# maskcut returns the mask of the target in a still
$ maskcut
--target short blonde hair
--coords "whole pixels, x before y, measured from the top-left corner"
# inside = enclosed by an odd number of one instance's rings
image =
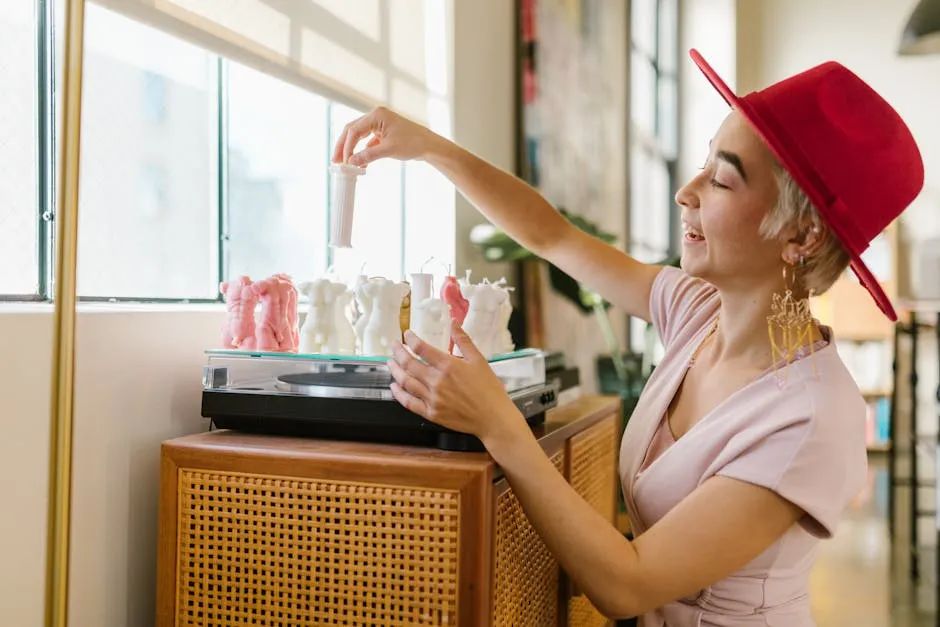
[[[818,211],[809,198],[785,169],[776,164],[774,168],[779,192],[777,203],[764,219],[759,230],[761,236],[767,239],[777,238],[789,227],[796,225],[803,232],[815,227],[819,228],[824,239],[820,248],[815,254],[806,258],[804,264],[798,268],[797,279],[804,289],[818,295],[828,290],[848,266],[850,258],[846,250],[821,218]]]

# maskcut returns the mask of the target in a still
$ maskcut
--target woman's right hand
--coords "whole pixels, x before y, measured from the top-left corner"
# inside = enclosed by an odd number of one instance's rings
[[[401,160],[425,159],[435,142],[447,141],[428,129],[401,116],[381,106],[346,125],[337,140],[332,157],[333,163],[347,163],[362,167],[380,158],[389,157]],[[356,153],[353,152],[359,141],[372,135],[364,149]]]

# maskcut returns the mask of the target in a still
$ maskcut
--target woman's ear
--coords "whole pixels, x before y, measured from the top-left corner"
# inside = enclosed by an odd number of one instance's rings
[[[800,254],[807,258],[814,256],[821,250],[829,235],[827,228],[817,222],[813,222],[808,228],[803,238]]]
[[[791,265],[799,264],[802,259],[806,259],[811,257],[817,253],[822,247],[828,235],[828,230],[823,226],[817,223],[813,222],[798,231],[796,235],[787,241],[782,252],[782,257],[785,262]]]

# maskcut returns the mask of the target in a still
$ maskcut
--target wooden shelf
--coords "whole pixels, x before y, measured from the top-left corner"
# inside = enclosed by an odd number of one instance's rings
[[[892,396],[892,390],[888,389],[882,390],[862,390],[861,392],[862,396],[866,399],[871,399],[884,398]]]
[[[890,440],[885,442],[875,442],[867,445],[868,452],[881,453],[885,453],[891,451],[891,444]]]
[[[940,312],[940,299],[908,300],[910,299],[898,299],[896,304],[898,309],[902,309],[919,313],[933,313]]]

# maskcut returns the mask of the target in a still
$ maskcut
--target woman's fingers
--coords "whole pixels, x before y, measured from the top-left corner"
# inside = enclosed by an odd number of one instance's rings
[[[394,381],[390,386],[394,398],[403,406],[410,411],[425,418],[429,418],[429,413],[427,403],[404,390]]]
[[[383,145],[380,137],[373,135],[369,140],[365,148],[357,153],[353,154],[349,159],[350,164],[361,167],[366,167],[370,163],[379,158],[387,156],[390,151],[387,143]]]
[[[381,122],[378,118],[379,108],[356,119],[345,126],[336,141],[332,156],[332,163],[346,163],[360,140],[372,134],[376,129],[381,127]],[[374,142],[376,138],[372,139],[370,145]]]
[[[403,160],[420,159],[430,149],[436,136],[423,126],[410,121],[383,107],[378,107],[367,114],[346,125],[337,139],[332,156],[333,163],[347,163],[363,167],[380,158],[395,158]],[[368,138],[365,148],[356,153],[359,142]]]
[[[470,361],[486,361],[486,359],[482,354],[469,336],[456,320],[452,319],[451,324],[451,336],[464,358]]]
[[[404,335],[407,345],[418,355],[434,368],[440,370],[445,366],[453,359],[449,354],[442,351],[422,340],[415,333],[409,329]]]
[[[370,163],[380,158],[388,156],[392,152],[387,144],[376,143],[374,146],[366,148],[352,155],[349,159],[350,164],[360,167],[365,167]]]
[[[343,144],[342,162],[346,164],[354,151],[356,146],[360,140],[372,134],[376,123],[374,111],[354,121],[344,129],[345,137]]]
[[[430,389],[426,383],[413,374],[404,369],[395,361],[393,360],[388,362],[389,369],[395,381],[400,388],[417,398],[424,400],[429,400],[431,395]]]
[[[356,123],[368,116],[363,116],[345,125],[339,136],[337,137],[332,157],[332,163],[345,163],[346,159],[344,153],[347,139],[350,135],[351,130]]]
[[[409,352],[407,348],[400,343],[396,343],[393,349],[393,360],[404,370],[417,377],[422,381],[429,382],[434,374],[432,367],[422,362]]]
[[[348,124],[341,132],[336,141],[331,159],[331,163],[340,163],[344,160],[342,158],[345,141],[348,131]]]

